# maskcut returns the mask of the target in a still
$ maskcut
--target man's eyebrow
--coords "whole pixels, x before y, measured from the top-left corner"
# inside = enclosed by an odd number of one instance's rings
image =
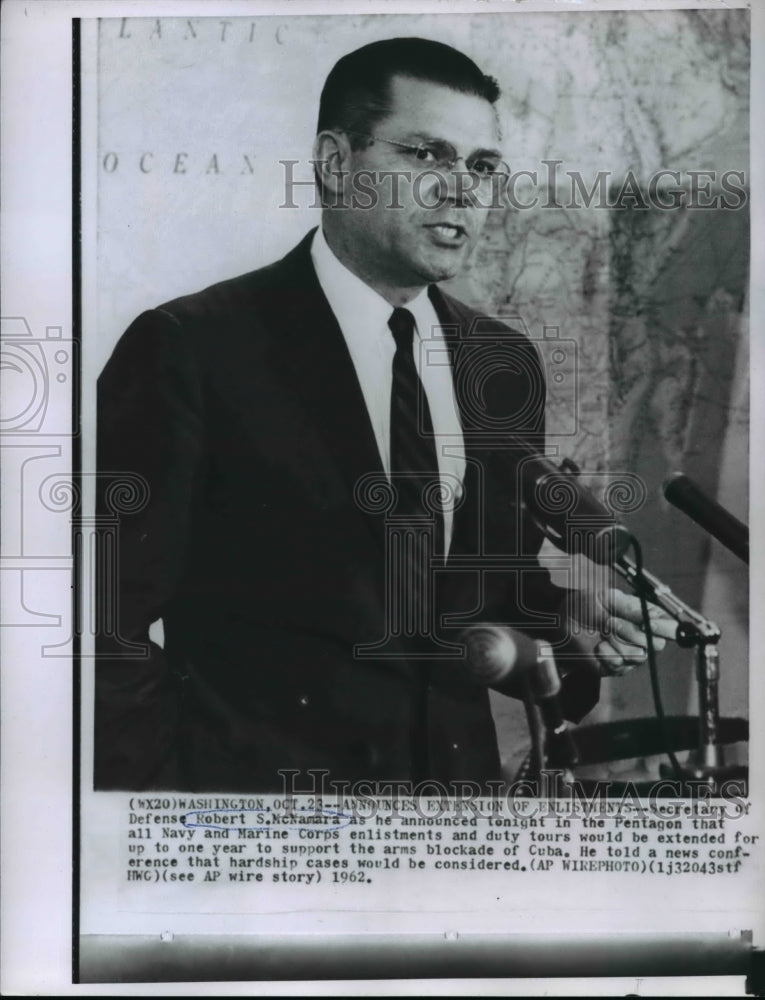
[[[502,158],[503,154],[502,151],[496,148],[478,148],[470,155],[495,156],[498,158]]]
[[[418,132],[409,133],[409,138],[401,141],[412,142],[413,144],[426,143],[439,143],[454,146],[455,144],[449,140],[426,133]],[[498,148],[479,147],[471,151],[470,156],[481,155],[489,155],[501,158],[503,154]]]

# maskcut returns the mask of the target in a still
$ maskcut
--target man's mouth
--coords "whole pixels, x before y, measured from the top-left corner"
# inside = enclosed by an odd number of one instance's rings
[[[467,238],[467,232],[462,226],[448,223],[438,223],[426,227],[443,241],[450,244],[461,243]]]

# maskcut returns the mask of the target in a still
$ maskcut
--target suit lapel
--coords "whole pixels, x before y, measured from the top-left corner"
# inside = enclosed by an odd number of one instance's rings
[[[313,231],[274,268],[278,271],[271,320],[275,333],[271,357],[320,436],[351,496],[357,496],[357,484],[362,477],[373,475],[386,478],[365,401],[345,339],[318,281],[309,255]],[[383,540],[383,518],[367,516],[367,520],[381,545]]]
[[[480,535],[481,509],[478,501],[482,488],[479,482],[479,466],[482,470],[485,463],[480,463],[470,434],[466,434],[463,441],[465,450],[466,466],[463,486],[465,499],[455,514],[450,551],[450,557],[477,552],[480,546]],[[466,426],[464,397],[460,389],[460,380],[454,377],[456,358],[460,345],[469,333],[462,316],[454,309],[436,286],[430,286],[428,294],[441,324],[441,331],[449,356],[455,395],[462,425]]]

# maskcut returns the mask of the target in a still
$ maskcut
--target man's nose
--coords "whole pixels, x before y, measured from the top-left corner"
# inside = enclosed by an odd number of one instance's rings
[[[459,156],[444,170],[445,192],[445,200],[450,200],[460,207],[477,207],[477,196],[478,178],[470,172],[465,157]]]
[[[477,204],[476,190],[478,186],[478,180],[470,171],[464,156],[458,156],[456,160],[442,166],[433,179],[434,197],[438,196],[438,203],[450,202],[460,208],[465,207],[475,208]]]

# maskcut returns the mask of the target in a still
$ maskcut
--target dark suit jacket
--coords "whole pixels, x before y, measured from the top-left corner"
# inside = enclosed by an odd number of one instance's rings
[[[486,688],[472,680],[460,659],[417,660],[411,647],[394,635],[378,656],[360,656],[358,647],[377,643],[386,636],[386,517],[353,494],[360,477],[383,470],[363,398],[345,342],[312,269],[309,235],[280,262],[143,313],[121,338],[99,381],[99,513],[107,518],[114,508],[114,482],[123,473],[142,476],[149,498],[120,515],[112,561],[106,528],[96,691],[96,787],[281,791],[278,769],[327,769],[332,779],[377,781],[423,778],[484,781],[499,776],[498,751]],[[500,444],[507,430],[544,442],[544,379],[536,351],[527,339],[433,288],[429,291],[449,346],[468,454],[464,501],[456,512],[450,562],[436,575],[438,635],[451,642],[467,621],[498,621],[525,628],[531,635],[554,637],[563,595],[535,561],[541,539],[518,505],[512,452]],[[586,663],[566,679],[568,716],[580,718],[597,701],[598,679]],[[148,626],[163,619],[164,649],[148,642]]]

